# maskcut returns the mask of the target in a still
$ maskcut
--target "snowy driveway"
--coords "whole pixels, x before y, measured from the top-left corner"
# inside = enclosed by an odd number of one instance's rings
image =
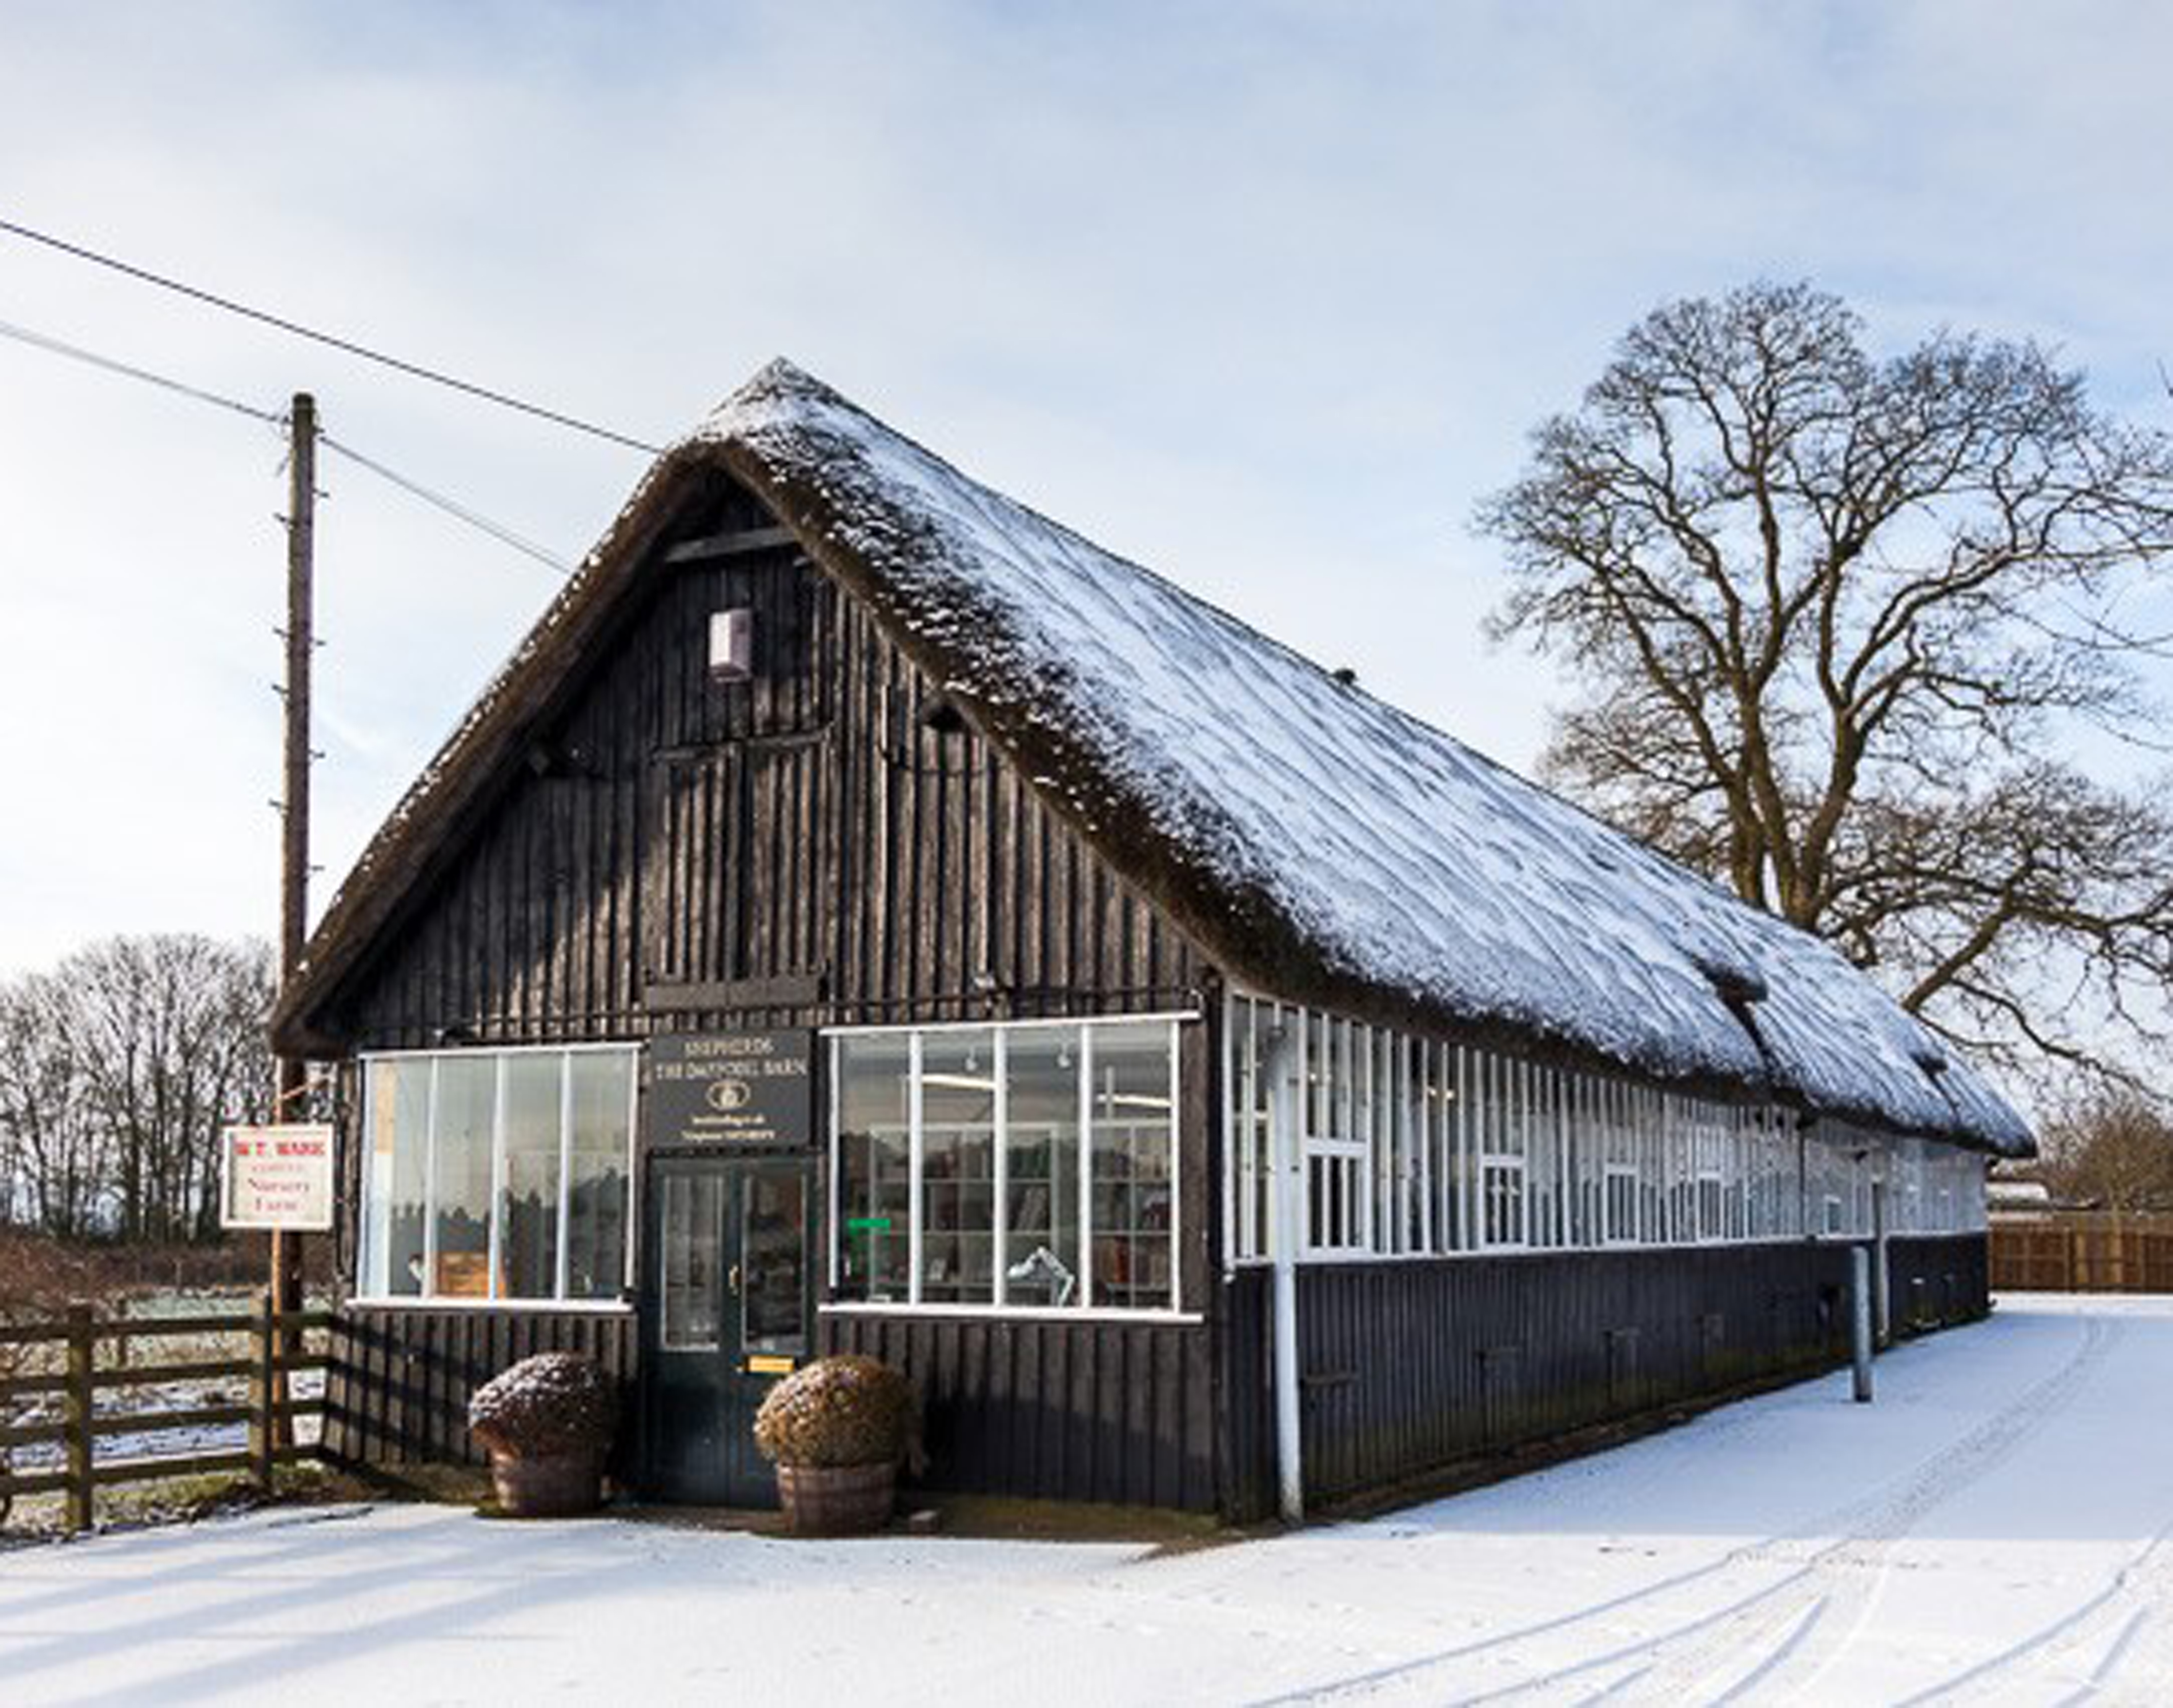
[[[475,1701],[1045,1704],[1313,1700],[1900,1702],[2173,1701],[2173,1301],[2007,1299],[1992,1323],[1903,1348],[1881,1361],[1879,1403],[1851,1406],[1844,1374],[1736,1406],[1616,1452],[1382,1520],[1153,1560],[1133,1546],[912,1539],[800,1544],[612,1521],[513,1526],[439,1507],[289,1511],[0,1554],[0,1699],[11,1703],[96,1700]]]

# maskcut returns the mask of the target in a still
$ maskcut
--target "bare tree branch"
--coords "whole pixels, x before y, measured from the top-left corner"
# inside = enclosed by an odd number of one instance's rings
[[[2122,604],[2173,563],[2173,443],[2093,412],[2083,381],[2035,346],[1943,333],[1889,361],[1872,358],[1847,307],[1805,285],[1761,285],[1662,308],[1631,331],[1577,411],[1541,425],[1525,475],[1480,508],[1480,525],[1507,546],[1512,585],[1491,628],[1563,657],[1583,693],[1556,721],[1544,773],[1629,829],[1876,967],[1923,1017],[2021,1067],[2084,1065],[2120,1080],[2165,1040],[2173,951],[2173,822],[2154,793],[2097,781],[2062,756],[2079,721],[2148,752],[2170,733],[2137,668],[2165,638],[2123,617]]]

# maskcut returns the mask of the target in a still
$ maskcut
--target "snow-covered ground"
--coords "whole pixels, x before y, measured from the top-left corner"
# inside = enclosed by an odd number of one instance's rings
[[[297,1510],[0,1554],[0,1698],[10,1702],[100,1700],[785,1702],[1074,1703],[1302,1700],[1917,1702],[2173,1701],[2173,1300],[2008,1298],[1992,1323],[1902,1348],[1881,1360],[1877,1404],[1851,1405],[1844,1374],[1739,1405],[1606,1455],[1383,1519],[1157,1558],[1137,1546],[920,1539],[795,1544],[619,1520],[513,1525],[443,1507]]]

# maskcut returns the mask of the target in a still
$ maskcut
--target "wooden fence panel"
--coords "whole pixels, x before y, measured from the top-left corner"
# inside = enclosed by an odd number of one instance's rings
[[[61,1368],[0,1377],[0,1518],[18,1495],[62,1494],[65,1528],[77,1532],[92,1528],[99,1488],[228,1471],[249,1471],[268,1489],[277,1464],[315,1455],[318,1447],[282,1446],[283,1425],[322,1409],[323,1401],[285,1398],[282,1376],[325,1366],[325,1355],[283,1350],[291,1336],[331,1326],[329,1312],[273,1312],[267,1301],[251,1312],[99,1319],[88,1304],[72,1305],[61,1320],[9,1325],[3,1338],[8,1345],[45,1351]],[[248,1446],[238,1449],[99,1458],[99,1438],[238,1422],[247,1424]],[[204,1404],[195,1396],[176,1396],[117,1414],[98,1412],[100,1393],[224,1378],[239,1371],[251,1374],[249,1404]],[[249,1357],[168,1358],[153,1366],[125,1363],[134,1341],[249,1335]],[[16,1424],[13,1407],[21,1398],[58,1393],[62,1402],[59,1422]],[[9,1459],[13,1447],[58,1444],[61,1464],[55,1469],[16,1471]],[[113,1360],[101,1365],[98,1349],[111,1344]]]
[[[1991,1231],[1992,1285],[1998,1290],[2071,1292],[2173,1292],[2173,1216],[2124,1216],[2098,1213],[2074,1213],[2012,1220],[1995,1220]]]

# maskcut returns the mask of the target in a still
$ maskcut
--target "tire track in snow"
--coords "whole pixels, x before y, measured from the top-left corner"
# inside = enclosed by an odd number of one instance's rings
[[[1601,1693],[1608,1701],[1668,1703],[1702,1690],[1701,1700],[1724,1700],[1754,1683],[1763,1695],[1808,1673],[1812,1680],[1842,1656],[1874,1604],[1895,1546],[1931,1509],[1989,1474],[2052,1420],[2125,1334],[2122,1324],[2087,1317],[2082,1344],[2064,1362],[1975,1429],[1891,1484],[1782,1533],[1737,1546],[1712,1562],[1562,1615],[1427,1656],[1264,1699],[1259,1707],[1366,1695],[1464,1659],[1513,1662],[1518,1652],[1597,1619],[1668,1598],[1744,1566],[1788,1562],[1791,1550],[1815,1537],[1841,1533],[1777,1581],[1668,1630],[1502,1687],[1454,1699],[1474,1704],[1552,1694],[1605,1668],[1640,1662],[1647,1663]]]
[[[2080,1701],[2106,1693],[2111,1700],[2160,1703],[2173,1689],[2173,1520],[2169,1520],[2095,1593],[2057,1619],[2029,1634],[2010,1647],[1908,1699],[1896,1708],[1928,1708],[1928,1705],[1982,1701],[2021,1689],[2030,1700],[2043,1700],[2041,1687],[2073,1684],[2090,1650],[2099,1651],[2096,1664],[2068,1700]]]
[[[1859,1503],[1837,1527],[1842,1533],[1807,1558],[1804,1572],[1771,1587],[1762,1598],[1769,1606],[1710,1627],[1655,1667],[1631,1701],[1675,1702],[1687,1696],[1723,1701],[1736,1700],[1753,1682],[1762,1696],[1809,1689],[1847,1654],[1874,1613],[1900,1544],[1931,1511],[1996,1470],[2062,1412],[2124,1336],[2124,1328],[2094,1318],[2087,1320],[2083,1343],[2063,1365],[1891,1489]],[[1746,1646],[1763,1636],[1777,1617],[1796,1625],[1783,1645],[1764,1650],[1753,1670],[1734,1679]]]

